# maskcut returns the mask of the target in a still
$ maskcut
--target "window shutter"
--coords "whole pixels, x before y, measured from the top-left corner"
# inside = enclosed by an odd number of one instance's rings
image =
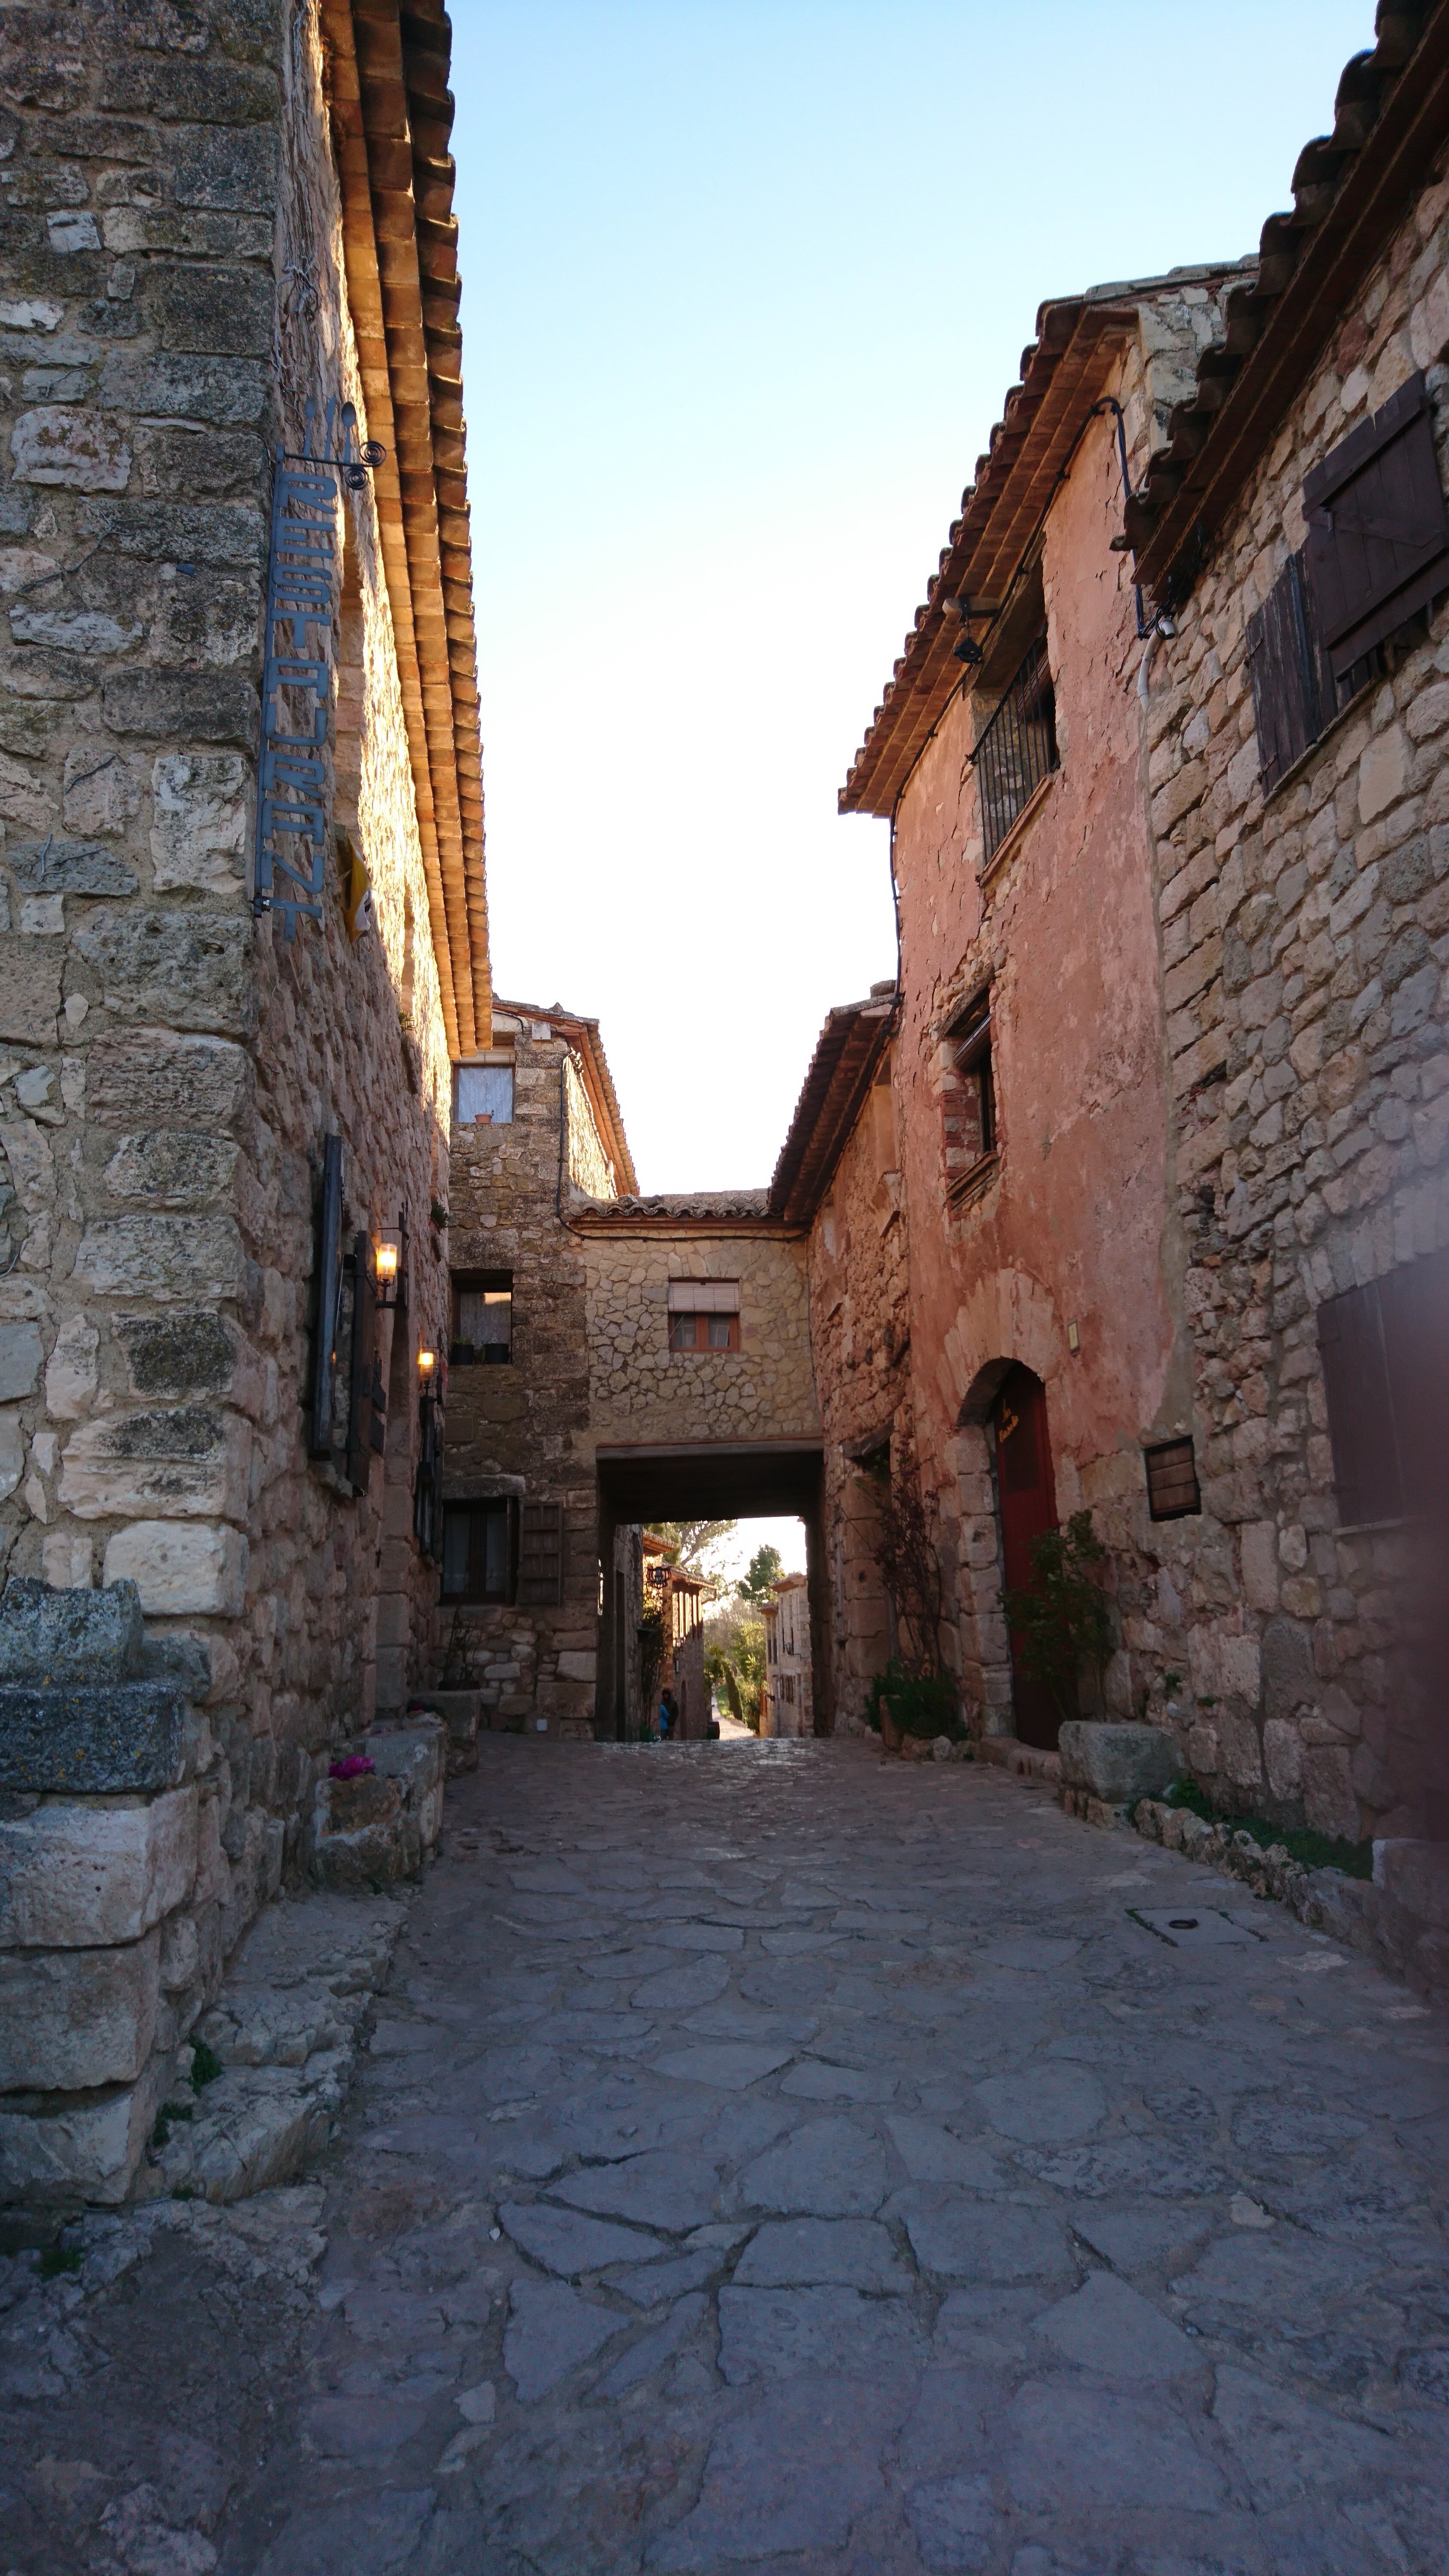
[[[337,1134],[325,1138],[322,1180],[317,1232],[317,1291],[309,1400],[311,1422],[309,1453],[314,1458],[329,1458],[332,1446],[335,1351],[339,1320],[342,1256],[342,1139]]]
[[[1436,1513],[1442,1518],[1449,1504],[1449,1254],[1448,1250],[1401,1265],[1378,1281],[1384,1352],[1405,1507],[1411,1511]]]
[[[1317,645],[1311,599],[1307,596],[1300,555],[1291,558],[1263,605],[1249,620],[1247,639],[1263,793],[1267,794],[1311,745],[1323,729]]]
[[[1342,1522],[1351,1525],[1398,1517],[1404,1507],[1378,1282],[1328,1300],[1318,1311],[1318,1343],[1324,1371],[1337,1498]]]
[[[372,1437],[372,1403],[375,1363],[375,1286],[371,1271],[369,1238],[365,1232],[356,1235],[350,1262],[352,1289],[352,1327],[345,1473],[354,1491],[363,1492],[368,1483],[374,1444]]]
[[[556,1501],[525,1501],[521,1509],[519,1570],[517,1596],[520,1605],[540,1607],[559,1604],[563,1591],[563,1504]]]
[[[1412,376],[1384,407],[1309,472],[1303,486],[1309,533],[1306,552],[1325,652],[1335,679],[1344,679],[1353,665],[1449,586],[1449,529],[1423,373]]]

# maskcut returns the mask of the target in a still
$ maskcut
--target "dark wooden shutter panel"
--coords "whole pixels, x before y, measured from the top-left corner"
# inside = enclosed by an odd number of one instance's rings
[[[1309,472],[1303,485],[1308,531],[1306,552],[1325,652],[1336,679],[1449,586],[1449,520],[1434,447],[1432,420],[1422,373],[1414,375],[1380,410]]]
[[[563,1590],[563,1505],[553,1501],[524,1501],[520,1517],[520,1547],[517,1598],[520,1605],[541,1607],[561,1603]]]
[[[1410,1511],[1444,1513],[1449,1503],[1449,1252],[1441,1252],[1398,1266],[1378,1283],[1385,1361],[1405,1507]]]
[[[1318,1311],[1318,1343],[1324,1371],[1339,1512],[1345,1526],[1397,1517],[1403,1507],[1392,1398],[1381,1317],[1379,1282],[1330,1299]]]
[[[309,1399],[311,1422],[308,1453],[315,1458],[329,1458],[332,1449],[334,1373],[342,1272],[342,1139],[337,1134],[326,1137],[316,1239],[316,1305]]]
[[[371,1270],[369,1237],[361,1232],[355,1238],[351,1257],[352,1325],[346,1453],[346,1476],[354,1491],[362,1492],[368,1484],[372,1453],[372,1399],[376,1347],[375,1336],[376,1292]]]
[[[1301,556],[1294,556],[1286,566],[1261,609],[1248,621],[1247,641],[1263,791],[1266,795],[1311,745],[1323,729],[1317,641],[1311,603],[1306,596]]]

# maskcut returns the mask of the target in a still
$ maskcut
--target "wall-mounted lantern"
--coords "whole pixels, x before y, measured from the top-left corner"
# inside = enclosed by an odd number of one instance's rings
[[[431,1395],[435,1378],[437,1362],[437,1352],[431,1349],[423,1348],[418,1351],[417,1360],[421,1390],[425,1399]]]
[[[407,1310],[407,1231],[404,1214],[400,1214],[396,1226],[382,1226],[373,1238],[378,1308],[402,1314]]]

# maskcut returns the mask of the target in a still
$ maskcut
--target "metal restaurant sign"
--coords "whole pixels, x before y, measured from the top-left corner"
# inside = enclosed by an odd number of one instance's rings
[[[254,914],[280,913],[286,939],[294,939],[299,914],[320,922],[326,848],[327,761],[339,474],[345,489],[365,489],[367,472],[384,460],[386,450],[371,440],[355,451],[356,407],[332,399],[319,426],[317,403],[307,401],[304,454],[277,453],[272,498],[252,905]]]

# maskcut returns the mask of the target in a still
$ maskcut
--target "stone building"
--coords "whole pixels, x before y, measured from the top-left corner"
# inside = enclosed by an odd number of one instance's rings
[[[328,1829],[328,1761],[423,1678],[436,1646],[433,1447],[417,1358],[447,1338],[450,1059],[491,1045],[445,16],[441,5],[136,6],[9,12],[0,39],[6,184],[0,677],[0,1113],[6,1237],[0,1292],[0,1555],[20,1588],[0,1628],[0,1781],[7,1904],[0,1918],[0,2151],[8,2190],[114,2196],[125,2188],[183,2036],[254,1910]]]
[[[442,1577],[443,1668],[449,1681],[479,1688],[489,1722],[550,1734],[593,1729],[600,1572],[591,1419],[587,1252],[571,1213],[584,1200],[607,1201],[638,1186],[596,1021],[509,1002],[494,1010],[491,1047],[461,1058],[456,1070],[448,1243],[451,1307],[448,1324]],[[625,1523],[610,1542],[612,1589],[619,1587],[627,1718],[637,1726],[640,1575],[638,1526]]]
[[[811,1647],[807,1577],[795,1572],[778,1580],[772,1588],[774,1597],[763,1605],[765,1632],[765,1670],[758,1730],[762,1736],[783,1738],[809,1736],[814,1733],[811,1679]]]
[[[1027,1575],[1033,1537],[1085,1507],[1109,1550],[1117,1638],[1097,1706],[1169,1726],[1181,1762],[1221,1804],[1389,1843],[1445,1829],[1443,1664],[1446,1279],[1444,983],[1449,542],[1443,495],[1449,303],[1442,6],[1381,13],[1377,46],[1344,73],[1333,134],[1300,156],[1292,212],[1269,219],[1256,258],[1049,303],[840,802],[890,819],[903,959],[892,1081],[909,1240],[909,1392],[890,1388],[896,1441],[905,1409],[947,1580],[947,1628],[976,1727],[1051,1744],[1057,1713],[1012,1661],[999,1590]],[[835,1306],[812,1300],[824,1423],[849,1410],[848,1274]],[[856,1215],[852,1263],[878,1325],[887,1307]]]
[[[892,979],[873,987],[867,1000],[834,1009],[825,1023],[773,1176],[769,1203],[782,1223],[807,1227],[810,1332],[822,1436],[821,1532],[829,1616],[833,1726],[846,1733],[862,1726],[869,1686],[896,1648],[894,1617],[876,1556],[881,1482],[906,1470],[914,1452],[906,1196],[892,1075],[892,1044],[897,1023],[896,986]]]

